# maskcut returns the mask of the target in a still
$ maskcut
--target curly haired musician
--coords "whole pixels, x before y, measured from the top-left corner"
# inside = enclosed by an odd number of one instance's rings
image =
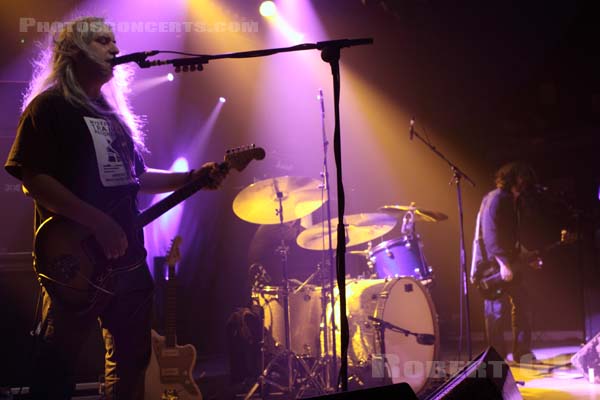
[[[54,38],[49,48],[42,53],[23,105],[24,110],[19,123],[17,135],[5,166],[7,171],[22,181],[25,191],[34,199],[36,208],[36,228],[50,216],[62,217],[86,229],[92,235],[105,259],[115,260],[124,255],[133,244],[126,227],[111,215],[111,206],[129,197],[132,213],[139,213],[136,200],[138,191],[155,193],[175,190],[191,180],[202,177],[208,180],[207,187],[213,190],[219,186],[226,172],[213,163],[204,164],[200,169],[186,173],[177,173],[148,168],[141,157],[145,149],[138,118],[130,111],[125,95],[126,79],[119,79],[120,66],[114,70],[111,62],[119,51],[112,31],[102,18],[84,17],[66,25]],[[48,289],[53,279],[38,273],[43,289],[43,309],[31,384],[32,398],[55,399],[71,398],[75,363],[82,346],[94,324],[100,322],[106,350],[105,369],[106,399],[143,399],[144,373],[150,354],[150,332],[153,283],[146,264],[142,238],[142,262],[116,277],[111,288],[110,300],[90,313],[78,313],[64,306]]]
[[[536,179],[535,173],[529,165],[519,162],[504,164],[496,173],[496,189],[492,190],[483,198],[478,215],[473,251],[471,274],[471,282],[476,283],[479,263],[483,260],[491,260],[497,262],[501,279],[506,283],[503,295],[498,298],[484,298],[484,309],[486,336],[489,345],[495,347],[505,358],[507,354],[503,336],[503,318],[508,311],[505,295],[509,297],[512,307],[513,349],[513,356],[516,363],[534,359],[531,349],[531,317],[530,302],[527,289],[517,263],[520,254],[519,229],[519,219],[521,206],[520,195],[533,186]]]

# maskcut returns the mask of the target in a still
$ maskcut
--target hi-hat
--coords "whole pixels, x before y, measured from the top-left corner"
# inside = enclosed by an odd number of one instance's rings
[[[312,178],[291,176],[281,176],[283,177],[270,178],[256,182],[243,189],[236,197],[233,202],[233,210],[238,217],[249,222],[259,224],[280,224],[279,207],[279,198],[281,198],[283,222],[293,221],[311,213],[320,207],[323,203],[323,199],[321,187],[321,181]]]
[[[377,238],[387,233],[393,229],[397,223],[397,218],[383,213],[362,213],[360,214],[349,215],[344,217],[345,224],[346,246],[349,247],[364,243]],[[296,241],[299,246],[311,250],[320,250],[329,249],[328,230],[328,225],[326,221],[314,225],[299,234]],[[332,239],[332,244],[333,248],[337,248],[337,230],[338,218],[331,219]]]
[[[435,211],[431,211],[418,208],[412,203],[408,206],[402,205],[386,205],[379,208],[378,210],[388,214],[393,215],[400,216],[405,214],[406,212],[411,211],[414,213],[415,221],[428,222],[439,222],[448,219],[447,215],[443,213]]]

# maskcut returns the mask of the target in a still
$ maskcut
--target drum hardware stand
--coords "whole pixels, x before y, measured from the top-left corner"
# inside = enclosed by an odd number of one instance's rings
[[[401,333],[407,336],[411,335],[415,337],[418,344],[425,345],[434,345],[436,340],[435,335],[431,334],[416,333],[397,326],[396,325],[376,317],[368,316],[368,319],[373,322],[373,324],[377,330],[379,337],[381,349],[383,373],[382,379],[390,378],[386,365],[390,367],[390,373],[392,369],[387,359],[385,344],[385,330],[388,329],[393,332]]]
[[[410,245],[414,239],[419,247],[418,251],[421,271],[413,271],[421,275],[421,281],[426,280],[431,280],[432,271],[430,269],[425,258],[423,249],[424,247],[419,234],[417,233],[415,219],[415,211],[409,209],[403,217],[401,232],[405,238],[408,245]],[[411,201],[410,207],[415,207],[415,203]]]
[[[291,395],[293,393],[296,376],[295,371],[293,367],[295,362],[301,366],[306,376],[305,382],[301,388],[302,393],[306,390],[306,386],[311,382],[318,391],[320,395],[324,393],[324,388],[314,375],[314,372],[304,360],[291,351],[291,336],[289,306],[289,281],[287,273],[287,257],[290,247],[286,245],[283,233],[283,194],[279,189],[275,182],[275,189],[279,206],[275,211],[278,216],[282,234],[281,242],[276,251],[280,254],[283,280],[283,304],[284,320],[285,348],[270,361],[244,398],[244,400],[250,400],[255,392],[260,388],[264,398],[265,389],[263,384],[268,384],[275,387],[280,390]],[[272,369],[280,359],[286,360],[287,376],[287,385],[283,386],[268,377]]]
[[[334,280],[334,262],[332,236],[330,199],[329,175],[327,158],[327,154],[329,142],[327,138],[325,126],[325,117],[324,98],[322,89],[319,89],[319,98],[321,110],[321,120],[323,147],[323,169],[321,176],[323,181],[322,186],[322,197],[326,197],[325,218],[327,222],[328,237],[327,250],[327,259],[324,252],[322,266],[329,266],[325,270],[330,273],[328,277],[321,273],[321,285],[323,289],[321,295],[321,300],[323,328],[323,357],[326,363],[325,374],[326,391],[335,393],[338,383],[332,384],[332,377],[335,377],[337,373],[337,348],[335,332],[336,332],[335,311]],[[327,317],[327,301],[326,288],[328,288],[329,301],[331,305],[331,325],[328,324]],[[331,343],[329,342],[329,326],[331,326]],[[331,356],[328,348],[331,344]],[[323,249],[325,249],[325,243],[323,243]]]
[[[422,137],[414,128],[414,120],[411,118],[409,132],[411,141],[415,137],[419,139],[450,166],[453,176],[450,182],[456,184],[459,220],[460,242],[460,274],[459,278],[460,290],[460,336],[458,348],[458,359],[461,359],[462,345],[462,330],[464,325],[466,330],[466,343],[468,359],[472,359],[470,316],[470,310],[469,306],[466,250],[464,236],[464,222],[461,181],[464,177],[471,186],[475,187],[475,182],[471,179],[454,164],[443,155],[437,148]],[[463,323],[463,312],[465,321]]]
[[[375,264],[372,258],[373,256],[372,250],[373,246],[372,245],[372,241],[368,241],[367,245],[367,249],[364,250],[364,255],[366,259],[367,267],[369,275],[369,279],[372,279],[377,277],[377,275],[375,269]]]

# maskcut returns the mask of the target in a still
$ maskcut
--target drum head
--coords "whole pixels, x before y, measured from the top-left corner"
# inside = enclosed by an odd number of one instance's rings
[[[433,362],[436,359],[439,347],[439,337],[437,316],[433,302],[428,292],[417,280],[408,277],[391,280],[387,283],[384,290],[388,296],[382,296],[377,308],[375,317],[381,319],[398,327],[414,333],[435,335],[434,345],[420,344],[415,336],[393,331],[386,329],[384,335],[384,345],[381,349],[385,354],[387,361],[387,373],[393,383],[408,382],[415,392],[419,392],[425,385],[429,377],[432,376]]]

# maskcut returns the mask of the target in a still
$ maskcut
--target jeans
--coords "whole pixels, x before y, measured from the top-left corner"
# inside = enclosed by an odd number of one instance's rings
[[[81,316],[62,308],[44,289],[41,328],[34,357],[33,374],[31,385],[31,394],[33,399],[70,399],[75,386],[75,371],[79,354],[95,323],[100,323],[106,352],[105,363],[105,399],[143,400],[145,371],[151,355],[151,333],[153,293],[152,281],[146,266],[127,273],[117,285],[115,294],[106,306],[97,313]]]
[[[508,311],[508,304],[510,300],[511,308],[511,316],[513,339],[513,357],[517,362],[523,354],[531,353],[531,323],[532,315],[529,295],[525,286],[522,281],[516,277],[515,282],[509,285],[505,295],[495,300],[484,300],[484,309],[486,336],[489,345],[494,347],[505,359],[507,354],[503,335],[504,331],[504,317]]]

